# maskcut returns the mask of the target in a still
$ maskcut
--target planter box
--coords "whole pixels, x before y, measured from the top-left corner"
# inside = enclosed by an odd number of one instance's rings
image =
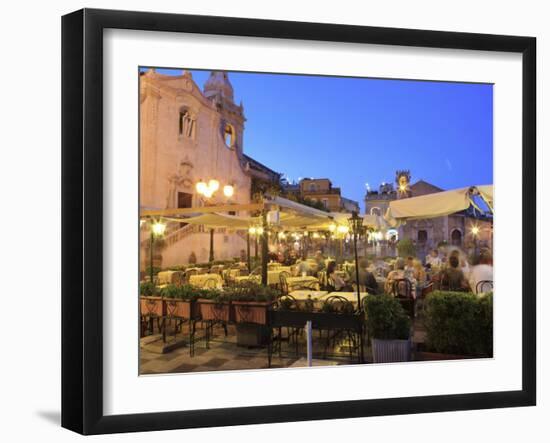
[[[262,346],[267,345],[269,341],[270,331],[266,326],[255,324],[244,323],[236,324],[237,338],[237,345],[247,347],[258,347]]]
[[[373,363],[380,363],[405,362],[411,360],[411,339],[405,340],[383,340],[372,338],[372,345]]]
[[[196,318],[198,313],[197,304],[192,301],[173,299],[165,299],[166,311],[166,317],[174,317],[186,319],[192,319]]]
[[[231,311],[229,302],[216,302],[211,300],[205,299],[200,299],[197,301],[201,318],[205,321],[218,321],[229,322],[231,319]]]
[[[143,316],[154,316],[163,317],[163,299],[160,297],[146,297],[142,296],[140,299],[140,314]]]
[[[264,325],[267,323],[267,310],[274,304],[271,302],[254,302],[236,301],[232,301],[232,305],[234,308],[234,315],[236,323],[250,323]]]

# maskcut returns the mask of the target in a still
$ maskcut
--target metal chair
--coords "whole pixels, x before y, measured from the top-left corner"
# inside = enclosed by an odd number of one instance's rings
[[[289,293],[289,289],[287,279],[288,273],[286,272],[281,272],[279,275],[279,283],[280,289],[283,295],[288,295]]]
[[[203,289],[214,289],[218,287],[218,281],[214,278],[209,278],[205,280],[202,286]]]
[[[481,281],[480,281],[476,284],[475,293],[478,294],[491,291],[493,290],[493,281],[491,280],[483,280]],[[488,286],[489,286],[489,290],[484,289]]]
[[[317,274],[321,290],[326,290],[324,289],[327,285],[327,276],[326,271],[319,271],[318,274]]]
[[[406,279],[397,279],[392,282],[391,290],[391,294],[398,299],[402,306],[410,317],[414,319],[415,313],[415,299],[413,294],[413,290],[411,281],[405,278]]]
[[[359,352],[358,343],[361,340],[357,340],[355,334],[350,330],[338,328],[340,329],[326,329],[326,338],[323,355],[323,359],[327,357],[328,349],[330,346],[335,347],[337,343],[347,338],[348,344],[350,361],[353,360],[353,352],[356,348]],[[344,297],[338,295],[334,295],[327,298],[323,304],[322,311],[329,313],[340,314],[352,314],[356,311],[353,303]],[[320,328],[319,333],[320,337],[322,340],[323,332]]]
[[[282,327],[278,327],[278,335],[272,337],[272,340],[278,341],[279,358],[282,356],[282,340],[288,341],[289,347],[293,341],[294,343],[296,356],[298,355],[299,347],[299,343],[298,341],[299,337],[303,332],[304,327],[286,327],[287,331],[287,337],[283,339]],[[298,302],[294,297],[287,293],[280,295],[276,302],[275,308],[279,310],[291,310],[295,311],[300,309]]]

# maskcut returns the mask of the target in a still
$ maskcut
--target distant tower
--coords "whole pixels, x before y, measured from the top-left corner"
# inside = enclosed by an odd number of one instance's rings
[[[410,170],[396,170],[396,177],[397,197],[398,199],[411,197],[410,183],[411,177]]]
[[[210,76],[204,86],[204,95],[214,103],[221,117],[220,122],[220,135],[228,148],[236,150],[240,157],[243,151],[243,133],[245,120],[242,103],[239,105],[234,104],[234,93],[233,88],[229,80],[228,73],[224,71],[211,71]]]

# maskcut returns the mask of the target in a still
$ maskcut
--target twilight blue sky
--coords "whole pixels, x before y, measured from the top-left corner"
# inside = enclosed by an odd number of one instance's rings
[[[446,190],[471,185],[493,183],[493,85],[397,80],[243,73],[229,72],[229,78],[234,88],[236,104],[242,100],[246,118],[244,137],[244,152],[292,180],[305,177],[330,178],[335,186],[341,187],[343,196],[357,200],[364,209],[363,200],[367,182],[373,190],[382,182],[394,181],[396,169],[410,169],[413,183],[421,178]],[[202,88],[210,72],[192,70],[194,80]],[[159,70],[163,73],[181,74],[181,70]]]

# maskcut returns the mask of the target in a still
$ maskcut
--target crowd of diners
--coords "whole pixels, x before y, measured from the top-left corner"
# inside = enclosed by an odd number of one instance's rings
[[[369,293],[391,293],[394,281],[408,279],[415,291],[420,291],[429,285],[433,290],[437,289],[478,293],[486,292],[492,289],[493,273],[492,255],[490,249],[482,249],[474,259],[476,263],[472,263],[463,251],[457,248],[444,251],[433,249],[421,260],[416,257],[411,256],[404,258],[399,257],[386,260],[360,257],[358,261],[358,271],[359,285]],[[334,291],[353,291],[356,283],[356,276],[355,269],[348,267],[347,272],[343,272],[343,267],[331,259],[327,259],[320,250],[316,251],[312,257],[299,257],[294,249],[290,248],[269,254],[271,261],[287,266],[291,266],[293,275],[325,277],[329,288]],[[488,287],[482,282],[491,282]]]

